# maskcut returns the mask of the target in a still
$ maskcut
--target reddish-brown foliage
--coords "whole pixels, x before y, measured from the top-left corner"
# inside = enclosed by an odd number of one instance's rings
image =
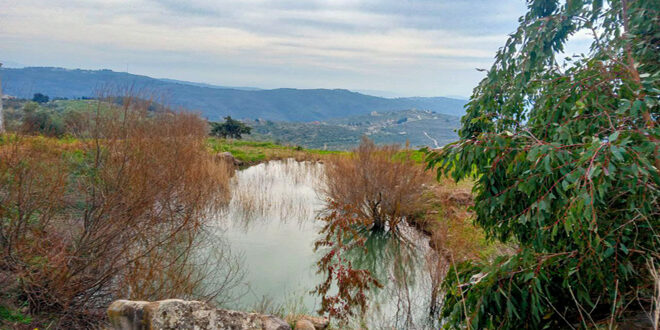
[[[326,167],[326,195],[339,206],[349,205],[353,206],[357,217],[363,219],[372,230],[390,230],[395,232],[399,222],[406,218],[412,218],[423,208],[424,200],[424,183],[429,181],[422,167],[415,164],[413,160],[409,159],[406,152],[401,152],[397,146],[377,146],[369,139],[363,138],[362,143],[353,152],[352,156],[339,156],[329,160]]]
[[[358,308],[362,314],[366,311],[367,303],[367,292],[373,287],[383,287],[380,283],[374,278],[368,270],[354,269],[351,263],[344,257],[344,253],[354,248],[364,248],[365,238],[359,232],[361,226],[365,225],[365,219],[358,217],[355,208],[349,205],[340,205],[335,202],[330,202],[329,213],[321,219],[326,223],[321,232],[324,236],[315,243],[315,249],[327,248],[326,252],[318,262],[319,272],[326,274],[324,282],[315,288],[314,292],[322,297],[320,313],[328,313],[330,317],[344,320],[353,315]],[[329,295],[333,283],[336,283],[338,291],[335,295]]]
[[[0,145],[0,272],[12,274],[17,295],[28,303],[32,313],[47,312],[59,315],[60,326],[99,321],[107,302],[115,298],[150,299],[193,296],[202,277],[194,266],[191,254],[207,211],[226,200],[229,174],[223,163],[214,162],[205,149],[206,123],[194,114],[166,111],[150,113],[146,102],[134,103],[132,98],[126,98],[121,105],[98,111],[89,118],[84,129],[90,135],[73,150],[62,148],[60,141],[38,137],[4,136],[12,141]]]
[[[367,307],[367,292],[373,288],[382,286],[367,269],[356,269],[345,257],[346,251],[364,248],[365,239],[364,230],[387,231],[396,235],[399,222],[406,220],[413,220],[427,205],[424,195],[424,183],[429,181],[422,167],[417,165],[409,158],[407,152],[401,152],[397,146],[377,146],[365,137],[359,147],[354,150],[352,156],[341,156],[328,160],[326,167],[326,191],[329,201],[325,215],[322,219],[325,223],[321,232],[323,236],[316,244],[316,248],[325,248],[325,255],[318,261],[319,271],[326,275],[326,280],[313,291],[322,296],[321,313],[327,312],[330,317],[344,320],[353,315],[357,309],[363,314]],[[333,282],[337,287],[337,294],[329,295]]]

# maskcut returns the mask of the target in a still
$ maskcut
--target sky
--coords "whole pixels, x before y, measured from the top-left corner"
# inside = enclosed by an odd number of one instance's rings
[[[468,96],[485,74],[476,68],[489,68],[497,50],[516,27],[518,18],[525,13],[525,0],[187,0],[0,0],[0,60],[8,66],[51,66],[88,69],[106,69],[144,75],[229,86],[243,86],[265,88],[342,88],[385,96]]]

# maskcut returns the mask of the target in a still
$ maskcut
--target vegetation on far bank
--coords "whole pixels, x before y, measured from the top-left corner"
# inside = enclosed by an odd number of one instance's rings
[[[312,149],[306,149],[299,146],[290,146],[278,144],[271,142],[263,142],[228,139],[224,139],[213,137],[207,138],[207,144],[210,151],[214,153],[223,152],[229,152],[236,158],[246,164],[255,164],[270,160],[277,160],[289,158],[293,158],[297,160],[320,160],[327,155],[340,154],[347,152]]]

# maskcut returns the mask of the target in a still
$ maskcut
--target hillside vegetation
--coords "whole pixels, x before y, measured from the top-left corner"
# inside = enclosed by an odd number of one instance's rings
[[[263,120],[250,120],[246,121],[253,129],[252,135],[245,138],[253,140],[279,141],[290,144],[298,145],[309,148],[336,150],[348,150],[358,146],[362,137],[367,136],[378,144],[397,144],[404,145],[408,143],[415,148],[425,146],[438,147],[455,140],[457,136],[455,132],[461,125],[458,117],[422,110],[409,110],[386,112],[373,112],[369,114],[333,119],[317,122],[300,123],[267,121]]]
[[[412,147],[419,148],[425,146],[438,147],[455,140],[457,136],[455,131],[461,125],[457,117],[420,110],[405,110],[383,113],[375,112],[365,115],[334,119],[320,122],[297,123],[291,122],[277,122],[266,120],[249,120],[243,121],[253,129],[250,135],[242,135],[245,140],[260,142],[274,142],[278,144],[302,147],[309,149],[336,150],[348,150],[357,146],[363,136],[367,136],[379,144],[397,144],[404,145],[408,142]],[[108,98],[103,104],[95,100],[56,100],[40,104],[18,99],[9,100],[4,110],[5,125],[9,131],[26,130],[38,131],[45,135],[59,136],[65,133],[78,133],[80,122],[100,107],[107,108],[109,103],[121,103],[121,98]],[[163,107],[152,102],[149,106],[151,111],[157,111]]]

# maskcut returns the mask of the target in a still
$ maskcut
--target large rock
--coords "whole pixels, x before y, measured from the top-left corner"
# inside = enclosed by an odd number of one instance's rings
[[[307,320],[301,319],[296,322],[295,325],[294,329],[297,330],[316,330],[316,329],[313,324],[313,323]]]
[[[187,301],[176,299],[170,299],[154,302],[119,300],[112,303],[108,309],[108,315],[112,328],[118,330],[185,329],[251,330],[291,330],[290,326],[283,320],[273,316],[220,309],[214,308],[203,302],[197,301]]]
[[[329,324],[329,319],[325,317],[317,317],[306,315],[304,315],[299,317],[298,321],[304,321],[309,323],[317,330],[321,330],[327,328]],[[296,323],[296,327],[294,328],[298,329],[298,323]]]

